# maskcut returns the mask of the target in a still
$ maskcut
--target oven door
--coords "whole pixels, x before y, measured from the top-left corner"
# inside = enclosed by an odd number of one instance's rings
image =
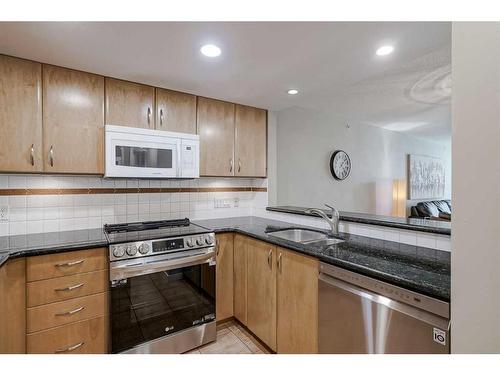
[[[120,265],[110,269],[111,289],[111,344],[113,353],[168,353],[185,351],[215,339],[215,260],[212,247],[210,251],[198,255],[164,260],[150,260],[151,268],[147,270],[147,261],[139,264],[130,263],[126,266]],[[212,337],[206,333],[207,325],[212,329]],[[126,276],[118,279],[117,275]]]
[[[143,134],[130,132],[110,131],[106,128],[106,162],[105,177],[124,177],[147,178],[165,178],[180,177],[179,164],[181,145],[181,140],[177,138],[173,137],[160,136],[155,134]]]

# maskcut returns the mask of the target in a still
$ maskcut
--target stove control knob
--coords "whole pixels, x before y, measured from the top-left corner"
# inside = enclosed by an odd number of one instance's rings
[[[123,256],[125,253],[125,247],[123,246],[116,246],[113,250],[113,255],[118,258]]]
[[[139,246],[139,252],[142,254],[147,254],[150,250],[149,244],[145,243],[144,243]]]
[[[207,236],[205,239],[206,244],[208,245],[212,245],[213,243],[213,238],[211,236]]]
[[[203,244],[203,240],[201,237],[197,239],[196,242],[196,243],[198,246],[202,246]]]
[[[129,256],[133,256],[136,255],[137,251],[137,246],[135,245],[130,245],[127,247],[127,251],[126,251]]]
[[[193,247],[194,245],[193,240],[190,238],[186,240],[186,245],[189,247]]]

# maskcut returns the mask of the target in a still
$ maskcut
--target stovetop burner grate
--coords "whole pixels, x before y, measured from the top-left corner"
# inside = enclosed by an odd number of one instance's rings
[[[190,221],[187,217],[183,219],[167,220],[154,221],[140,222],[127,223],[119,224],[104,224],[104,231],[108,233],[132,232],[139,231],[166,228],[185,227],[190,225]]]

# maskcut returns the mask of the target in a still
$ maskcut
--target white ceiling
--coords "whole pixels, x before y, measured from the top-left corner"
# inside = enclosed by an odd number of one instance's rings
[[[421,136],[437,139],[450,137],[450,115],[449,98],[444,98],[437,103],[430,104],[421,99],[428,97],[436,101],[435,88],[443,83],[435,77],[441,78],[451,67],[451,22],[351,22],[311,23],[273,22],[269,23],[157,22],[134,22],[14,23],[2,22],[0,26],[0,53],[12,55],[110,76],[275,110],[298,106],[333,112],[349,121],[355,121]],[[205,43],[214,43],[222,47],[222,55],[214,60],[201,55],[198,48]],[[376,47],[388,43],[393,44],[396,50],[392,55],[381,57],[375,55]],[[300,93],[292,97],[285,92],[291,87],[300,89]],[[430,78],[425,82],[416,84],[425,77]]]

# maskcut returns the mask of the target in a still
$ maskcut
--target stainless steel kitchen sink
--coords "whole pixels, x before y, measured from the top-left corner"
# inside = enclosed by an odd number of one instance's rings
[[[274,232],[269,233],[270,236],[276,237],[287,240],[300,243],[305,243],[313,241],[323,240],[327,239],[327,235],[321,232],[311,230],[301,229],[284,229],[286,230],[281,230]]]
[[[327,239],[323,239],[306,242],[309,244],[312,244],[322,246],[329,246],[344,242],[344,240],[335,238],[325,238]]]

